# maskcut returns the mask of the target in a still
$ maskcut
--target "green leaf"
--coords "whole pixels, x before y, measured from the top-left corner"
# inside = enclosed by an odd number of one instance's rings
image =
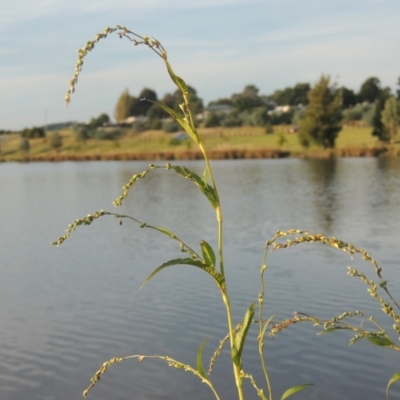
[[[175,84],[181,91],[182,92],[187,93],[188,91],[187,85],[183,79],[176,75],[172,69],[172,68],[168,62],[169,61],[165,61],[166,63],[167,69],[169,74],[171,78]]]
[[[203,184],[207,184],[207,178],[208,172],[208,168],[206,167],[204,171],[202,177],[202,181],[205,183]]]
[[[140,288],[141,289],[158,273],[164,269],[170,266],[177,265],[191,265],[199,268],[203,270],[213,277],[219,287],[222,287],[225,281],[224,277],[213,268],[212,266],[202,263],[202,261],[191,258],[177,258],[179,259],[174,259],[162,264],[162,265],[157,268],[149,275]]]
[[[215,268],[216,259],[215,254],[212,248],[206,241],[202,240],[200,243],[204,260],[207,264],[211,265]]]
[[[388,392],[391,385],[397,381],[400,380],[400,372],[397,372],[391,377],[388,383],[386,390],[386,397],[388,400]]]
[[[243,322],[240,329],[235,337],[235,345],[232,349],[232,359],[235,364],[239,367],[241,367],[241,356],[247,334],[253,318],[255,311],[255,306],[253,302],[249,308],[246,312]]]
[[[155,102],[151,102],[155,104],[156,104],[169,114],[170,114],[172,118],[176,120],[189,135],[196,144],[199,144],[199,138],[197,133],[190,125],[187,120],[179,115],[173,110],[167,106],[161,103]]]
[[[371,336],[367,336],[366,339],[373,344],[384,347],[391,347],[395,344],[390,340],[388,339],[383,337]]]
[[[280,400],[284,400],[291,396],[292,395],[308,387],[314,385],[312,384],[302,384],[297,386],[296,386],[289,389],[284,392]]]
[[[234,344],[231,351],[231,356],[233,363],[237,366],[235,367],[241,368],[241,360],[240,355],[237,348],[235,344]]]
[[[171,166],[171,170],[172,169],[179,175],[194,182],[202,192],[207,198],[214,209],[217,207],[217,196],[215,191],[213,187],[207,183],[202,180],[199,175],[185,167],[181,166]]]
[[[260,339],[263,339],[265,334],[265,332],[268,327],[268,326],[272,320],[275,316],[277,314],[275,314],[271,316],[265,323],[261,332]]]
[[[203,341],[200,346],[197,353],[197,370],[203,379],[207,380],[208,381],[209,380],[204,370],[202,360],[202,353],[206,343],[208,339],[208,335]]]

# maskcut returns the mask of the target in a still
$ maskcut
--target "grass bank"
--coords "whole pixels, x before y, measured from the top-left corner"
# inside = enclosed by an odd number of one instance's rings
[[[291,157],[314,158],[341,157],[374,157],[383,155],[394,156],[400,156],[400,142],[393,145],[382,144],[371,135],[371,127],[344,126],[337,139],[335,149],[324,150],[318,147],[302,148],[298,142],[297,134],[289,133],[289,126],[274,127],[274,134],[265,134],[264,128],[252,127],[222,128],[207,128],[199,129],[199,133],[203,138],[203,142],[209,154],[212,159],[274,158]],[[73,160],[77,161],[100,160],[149,160],[200,159],[201,155],[199,151],[192,149],[192,142],[184,140],[180,142],[172,141],[173,135],[160,131],[148,131],[140,133],[128,129],[116,140],[100,140],[90,139],[83,143],[76,142],[71,130],[64,130],[59,132],[62,137],[62,147],[56,151],[51,148],[47,140],[42,138],[30,139],[30,153],[22,152],[19,148],[21,138],[17,135],[1,137],[1,145],[0,161],[56,161]]]

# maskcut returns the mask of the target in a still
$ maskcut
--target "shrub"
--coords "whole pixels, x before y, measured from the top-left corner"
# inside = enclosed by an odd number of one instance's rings
[[[265,126],[265,133],[268,134],[273,134],[274,132],[274,131],[273,127],[271,123],[267,123]]]
[[[95,132],[95,129],[90,128],[88,125],[82,124],[77,124],[73,126],[73,135],[76,142],[81,143],[86,143],[86,139],[87,140],[95,134],[91,135],[91,131]]]
[[[251,115],[251,125],[254,126],[262,127],[266,125],[268,123],[270,123],[270,117],[268,113],[268,109],[265,107],[259,107],[254,109],[253,108]]]
[[[358,121],[362,120],[369,119],[372,117],[368,115],[370,114],[374,106],[370,103],[359,103],[357,104],[351,108],[346,109],[342,111],[343,119],[349,121]]]
[[[178,132],[181,128],[179,124],[177,122],[173,121],[174,122],[164,122],[162,125],[162,129],[164,132],[171,133]]]
[[[204,123],[204,126],[207,127],[216,127],[220,126],[220,118],[218,115],[218,114],[211,112],[206,119]]]
[[[220,121],[220,125],[223,127],[235,127],[242,126],[242,121],[235,112],[231,112],[231,113],[225,116],[221,117]]]
[[[151,119],[149,128],[152,130],[161,130],[162,128],[162,123],[161,119],[157,118],[156,118],[152,120]]]
[[[135,134],[136,133],[140,133],[145,131],[148,129],[148,125],[146,122],[140,121],[135,121],[131,126]]]
[[[24,153],[28,153],[30,150],[30,143],[28,139],[23,137],[20,141],[19,146],[20,151]]]
[[[63,140],[61,135],[56,131],[52,132],[49,132],[47,135],[47,140],[49,144],[52,149],[57,150],[61,148],[63,143]]]
[[[116,140],[120,137],[122,133],[121,130],[117,129],[110,130],[102,129],[98,129],[94,131],[92,131],[94,134],[94,138],[97,140],[101,140],[112,141]]]

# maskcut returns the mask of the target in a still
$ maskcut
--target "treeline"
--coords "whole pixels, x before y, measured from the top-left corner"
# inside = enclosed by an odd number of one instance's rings
[[[283,124],[294,124],[299,131],[299,141],[304,147],[314,144],[326,147],[334,147],[336,138],[343,122],[362,120],[373,128],[372,134],[385,142],[394,142],[399,122],[399,109],[400,89],[392,93],[390,87],[382,87],[380,80],[376,77],[369,77],[361,85],[358,93],[346,87],[331,84],[329,77],[323,75],[313,88],[309,83],[298,83],[293,86],[278,90],[269,95],[259,94],[259,89],[254,85],[247,85],[241,93],[234,93],[228,98],[223,98],[212,101],[204,108],[202,99],[198,97],[195,89],[189,87],[189,95],[193,113],[203,127],[228,127],[248,125],[253,126],[265,126],[267,134],[273,132],[272,125]],[[153,129],[163,129],[168,132],[180,129],[176,123],[168,120],[169,115],[155,103],[159,102],[178,112],[183,101],[179,91],[165,95],[160,101],[154,90],[144,88],[138,97],[132,96],[125,90],[117,102],[114,115],[117,122],[129,122],[130,116],[134,128],[138,130]],[[397,83],[400,85],[400,77]]]
[[[329,77],[323,75],[313,87],[308,83],[297,83],[293,86],[278,90],[268,95],[261,94],[255,85],[246,85],[242,92],[233,94],[229,97],[211,101],[206,108],[194,88],[189,86],[188,90],[191,109],[198,125],[208,127],[260,126],[265,128],[266,133],[273,133],[273,126],[280,124],[292,124],[298,134],[300,143],[305,147],[313,144],[325,147],[333,147],[343,122],[357,121],[361,120],[372,127],[372,134],[384,142],[394,142],[400,122],[400,111],[399,107],[400,89],[393,93],[389,87],[382,87],[378,77],[370,77],[364,81],[357,92],[345,87],[331,84]],[[139,133],[148,129],[156,130],[161,129],[167,132],[175,132],[182,129],[159,104],[165,105],[179,114],[182,112],[183,99],[179,90],[166,94],[160,99],[155,91],[145,87],[137,97],[130,94],[127,88],[120,96],[114,110],[114,117],[118,126],[113,127],[109,116],[103,113],[96,118],[92,118],[87,124],[75,124],[74,133],[78,141],[84,142],[88,139],[113,140],[123,133],[120,127],[129,126]],[[34,127],[21,131],[22,138],[46,137],[43,128]],[[400,77],[397,83],[400,86]]]

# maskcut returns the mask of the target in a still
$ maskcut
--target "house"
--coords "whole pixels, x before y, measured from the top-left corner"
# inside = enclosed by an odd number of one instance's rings
[[[131,116],[123,120],[119,121],[119,124],[122,125],[131,125],[136,122],[141,123],[147,123],[148,121],[148,117],[146,116],[142,116]]]

